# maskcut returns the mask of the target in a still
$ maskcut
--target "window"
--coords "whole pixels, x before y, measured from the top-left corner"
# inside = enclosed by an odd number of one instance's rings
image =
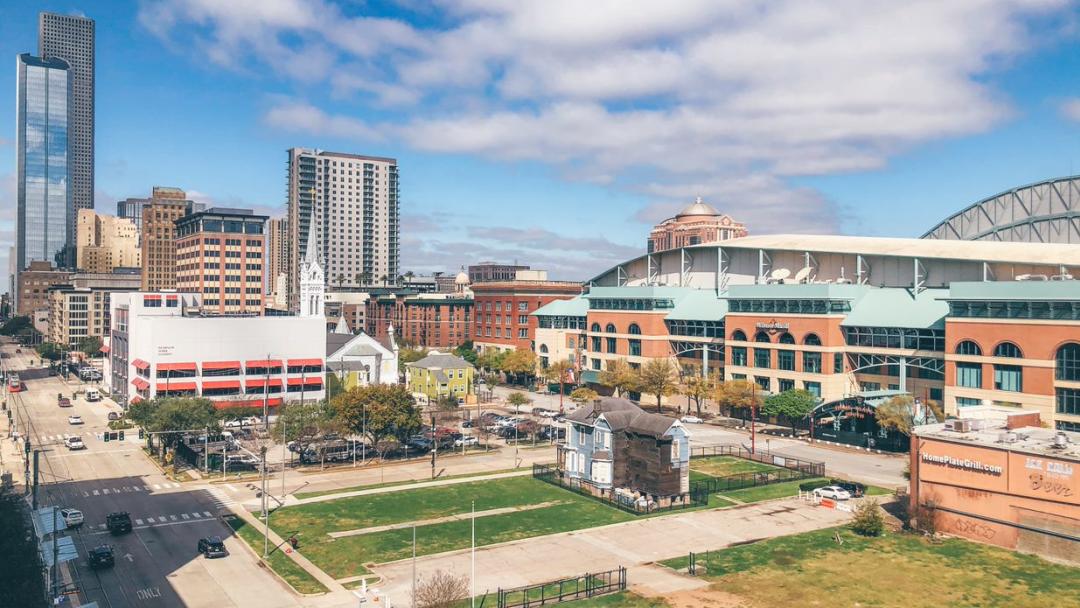
[[[1080,423],[1065,421],[1056,421],[1056,429],[1062,431],[1080,432]]]
[[[779,343],[784,344],[796,344],[794,337],[790,333],[784,332],[779,338]]]
[[[794,381],[787,379],[779,379],[779,391],[784,392],[789,391],[794,389]]]
[[[731,349],[732,357],[732,364],[739,366],[747,366],[747,351],[746,347],[737,347],[733,346]]]
[[[617,351],[616,347],[617,339],[615,338],[606,338],[607,353],[616,353]]]
[[[786,350],[780,350],[778,353],[778,369],[788,371],[795,371],[795,355],[794,351]]]
[[[844,357],[843,353],[834,353],[834,366],[833,373],[844,373],[844,363],[843,361]]]
[[[809,392],[816,397],[820,399],[821,395],[821,384],[818,382],[804,382],[804,389]]]
[[[641,340],[636,339],[628,340],[629,346],[629,355],[634,356],[641,356]]]
[[[994,365],[994,388],[998,390],[1014,392],[1022,392],[1022,367],[1013,365]]]
[[[677,438],[673,438],[671,446],[670,461],[673,463],[679,463],[681,460],[681,441]]]
[[[1058,349],[1056,356],[1056,373],[1055,377],[1057,380],[1076,381],[1080,381],[1080,344],[1074,343],[1070,343],[1062,346]]]
[[[592,364],[592,369],[595,370],[599,371],[601,368],[601,363],[600,359],[593,358],[591,362]]]
[[[955,353],[961,355],[979,356],[982,355],[981,349],[977,343],[969,340],[964,340],[957,344]]]
[[[736,341],[746,341],[746,334],[741,330],[737,330],[732,333],[731,340]]]
[[[594,322],[591,326],[591,327],[590,331],[594,332],[598,332],[597,333],[601,331],[600,325],[599,324]]]
[[[970,388],[982,388],[982,365],[977,363],[969,363],[959,362],[956,364],[957,370],[957,378],[956,382],[958,386]]]
[[[756,348],[754,350],[754,366],[760,368],[771,368],[771,353],[770,349]]]
[[[595,336],[591,338],[591,350],[595,352],[601,352],[601,338]]]
[[[608,333],[616,333],[616,329],[613,323],[608,323],[605,328],[605,332]]]
[[[767,392],[770,391],[771,385],[771,379],[767,377],[755,377],[755,381],[760,389]]]
[[[523,312],[528,310],[528,303],[525,301],[520,301],[518,304],[518,310]]]
[[[1056,391],[1056,412],[1061,414],[1080,415],[1080,390],[1072,389],[1058,388]]]
[[[518,338],[528,338],[528,330],[525,328],[520,328],[518,334]]]
[[[865,392],[874,391],[878,391],[881,387],[880,383],[876,382],[863,382],[860,386],[862,391],[867,391]]]
[[[998,357],[1013,358],[1023,358],[1022,351],[1016,345],[1010,342],[1002,342],[995,347],[994,356]]]
[[[967,397],[956,397],[957,407],[967,407],[980,406],[982,403],[980,399],[971,398]]]
[[[821,353],[815,352],[803,352],[803,372],[810,373],[821,373]]]
[[[758,331],[755,335],[754,341],[760,343],[770,343],[771,339],[767,333],[763,331]]]
[[[592,465],[592,481],[598,484],[611,484],[611,473],[612,463],[599,461],[594,461]]]
[[[803,342],[804,345],[820,346],[821,344],[820,338],[816,334],[810,333],[805,336]]]
[[[641,335],[641,330],[638,324],[634,323],[631,323],[628,328],[628,333],[632,335]]]

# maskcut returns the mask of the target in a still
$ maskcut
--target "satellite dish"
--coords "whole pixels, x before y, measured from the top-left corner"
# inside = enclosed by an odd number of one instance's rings
[[[808,266],[801,269],[795,274],[794,278],[795,282],[800,283],[804,282],[810,275],[814,270],[809,266]]]
[[[770,279],[775,282],[781,282],[785,279],[792,275],[791,274],[790,270],[785,268],[777,268],[770,273]]]

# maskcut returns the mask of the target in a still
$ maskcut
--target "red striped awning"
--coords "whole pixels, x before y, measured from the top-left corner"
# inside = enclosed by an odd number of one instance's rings
[[[245,387],[262,387],[265,385],[271,387],[282,387],[282,380],[279,378],[264,379],[248,378],[245,381]]]
[[[322,378],[318,376],[313,376],[306,378],[288,378],[288,386],[322,386]]]
[[[193,362],[183,362],[181,363],[162,363],[157,365],[157,371],[192,371],[196,370],[196,364]]]
[[[240,389],[240,380],[212,381],[207,381],[204,380],[201,387],[205,390],[210,389],[222,389],[233,388]]]
[[[132,361],[132,365],[137,369],[148,369],[150,365],[147,361],[140,359],[136,359]]]
[[[110,348],[109,345],[104,345],[99,349],[101,353],[106,353],[106,354],[110,352]]]
[[[245,362],[246,367],[282,367],[282,360],[249,360]]]
[[[130,382],[139,390],[145,390],[149,388],[150,384],[149,382],[141,378],[135,378]]]
[[[288,360],[288,366],[323,366],[323,360],[316,358],[314,359],[292,359]]]
[[[238,407],[260,407],[264,404],[262,399],[256,399],[254,400],[213,400],[212,402],[215,408],[222,409]],[[276,407],[282,404],[282,398],[273,398],[265,400],[268,407]]]
[[[192,391],[197,390],[197,385],[193,382],[172,382],[168,383],[157,383],[156,388],[157,392],[170,391]]]
[[[240,361],[221,361],[217,362],[205,362],[201,364],[204,371],[208,370],[235,369],[240,368]]]

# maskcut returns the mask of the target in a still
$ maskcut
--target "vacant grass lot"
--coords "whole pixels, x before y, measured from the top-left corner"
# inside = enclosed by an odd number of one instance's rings
[[[412,528],[407,528],[332,539],[327,533],[469,513],[474,501],[476,511],[557,502],[550,507],[476,518],[477,545],[484,545],[626,521],[635,516],[528,477],[510,478],[355,497],[280,509],[271,517],[271,525],[283,536],[299,530],[302,552],[331,576],[340,578],[368,573],[363,564],[387,562],[410,557],[412,548]],[[424,555],[465,548],[470,544],[471,522],[467,519],[417,527],[417,555]]]
[[[499,469],[478,473],[468,473],[442,476],[433,480],[429,478],[413,479],[353,486],[348,487],[309,492],[296,492],[295,497],[299,499],[364,490],[410,485],[427,482],[454,479],[492,475],[527,470],[526,466],[515,468]]]
[[[328,591],[326,587],[288,557],[281,548],[269,554],[268,562],[270,567],[275,572],[298,592],[302,594],[313,594],[324,593]],[[264,534],[248,525],[246,521],[238,517],[226,518],[227,523],[258,555],[262,555]]]
[[[750,473],[776,471],[781,468],[772,465],[732,456],[715,456],[711,457],[690,459],[690,466],[691,470],[690,477],[691,481],[712,477],[718,478],[743,473]]]
[[[780,498],[793,497],[798,494],[800,483],[820,482],[822,486],[827,484],[827,480],[822,478],[805,479],[746,488],[722,492],[720,497],[732,499],[741,503],[751,503]]]
[[[738,597],[749,607],[794,606],[872,606],[882,608],[909,608],[998,607],[1003,608],[1080,607],[1080,577],[1076,568],[1054,564],[1036,557],[957,539],[933,542],[911,534],[892,534],[879,538],[862,538],[847,530],[833,528],[712,552],[698,561],[707,567],[706,579],[714,582],[713,588]],[[663,562],[671,568],[682,569],[689,564],[686,557]],[[836,544],[834,537],[838,530],[844,544]]]

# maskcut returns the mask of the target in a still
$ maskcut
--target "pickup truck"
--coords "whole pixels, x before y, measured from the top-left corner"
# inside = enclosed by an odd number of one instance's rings
[[[128,512],[112,512],[107,515],[106,522],[106,526],[110,533],[117,535],[128,533],[132,531],[132,521]]]

